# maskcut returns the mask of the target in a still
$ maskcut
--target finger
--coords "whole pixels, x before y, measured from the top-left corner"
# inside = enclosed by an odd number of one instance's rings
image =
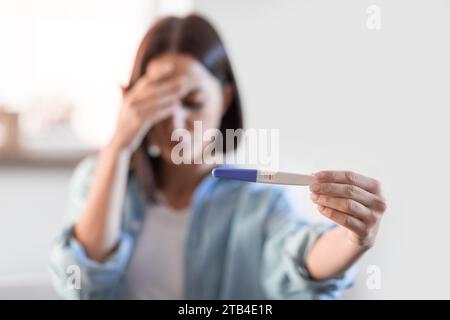
[[[153,64],[149,64],[146,69],[145,77],[149,79],[152,83],[156,83],[162,81],[167,78],[174,74],[175,70],[175,64],[171,63],[167,63],[163,64],[156,64],[158,65]]]
[[[147,112],[147,110],[155,108],[162,108],[168,105],[176,103],[178,99],[179,101],[187,92],[187,87],[179,88],[177,84],[169,84],[164,88],[158,89],[157,93],[155,92],[151,95],[141,99],[133,102],[132,107],[139,110],[139,112]]]
[[[367,233],[367,227],[364,222],[345,213],[328,207],[319,205],[318,208],[319,212],[324,216],[355,233],[362,238],[366,237]]]
[[[339,211],[344,212],[356,218],[364,221],[369,223],[373,222],[373,214],[371,210],[360,203],[351,199],[333,197],[312,193],[311,198],[314,203],[334,209]]]
[[[367,207],[372,208],[378,211],[384,211],[384,199],[380,196],[369,192],[357,186],[349,184],[332,183],[324,182],[312,182],[309,187],[312,192],[322,195],[327,195],[342,198],[352,199],[360,203],[361,203]]]
[[[173,64],[169,64],[159,67],[156,66],[151,69],[155,71],[150,73],[147,71],[143,76],[142,75],[132,87],[130,91],[130,95],[138,94],[143,92],[147,94],[149,90],[149,86],[169,78],[173,74],[175,69]]]
[[[144,116],[145,121],[148,122],[155,124],[169,117],[173,114],[175,110],[175,106],[171,105],[171,106],[164,108],[156,110]]]
[[[139,93],[147,91],[148,88],[151,83],[151,82],[148,78],[143,76],[144,77],[139,78],[136,83],[132,86],[128,93],[128,96],[134,96],[139,94]]]
[[[157,95],[163,95],[172,93],[185,94],[186,94],[189,87],[189,83],[186,77],[182,76],[177,76],[179,77],[174,77],[164,81],[154,87],[154,94]]]
[[[312,174],[316,181],[323,182],[331,182],[345,184],[349,184],[354,185],[363,189],[371,193],[380,194],[381,189],[380,183],[376,180],[351,171],[333,171],[325,170]]]
[[[182,77],[175,77],[177,78],[172,78],[160,84],[148,83],[146,87],[142,87],[135,93],[133,97],[135,105],[138,105],[145,101],[145,103],[151,103],[152,100],[155,101],[161,98],[161,96],[167,95],[176,94],[180,97],[188,92],[188,84],[186,78]]]
[[[145,100],[141,101],[137,104],[134,105],[134,107],[138,112],[142,116],[146,117],[149,112],[161,110],[169,107],[174,106],[179,97],[179,94],[175,93],[174,94],[164,95],[156,98],[152,98]]]

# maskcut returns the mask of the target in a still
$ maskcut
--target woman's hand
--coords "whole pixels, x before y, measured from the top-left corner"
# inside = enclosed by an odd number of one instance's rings
[[[137,82],[129,91],[125,93],[119,114],[117,125],[111,141],[111,144],[119,150],[126,150],[131,153],[137,149],[145,136],[154,124],[170,116],[173,112],[176,105],[176,100],[180,98],[186,90],[186,81],[181,77],[177,77],[173,76],[174,70],[174,66],[169,64],[159,70],[153,70],[147,73],[137,81]]]
[[[362,248],[370,248],[374,243],[382,215],[386,209],[386,203],[381,193],[381,188],[380,184],[377,180],[349,171],[321,171],[313,175],[313,180],[310,185],[311,197],[314,203],[318,204],[318,209],[321,214],[337,223],[347,229],[347,234],[350,240],[358,246]]]

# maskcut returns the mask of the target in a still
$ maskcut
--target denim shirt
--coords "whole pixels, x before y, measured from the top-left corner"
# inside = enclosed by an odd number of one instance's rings
[[[316,239],[335,225],[310,224],[295,210],[284,189],[277,186],[218,179],[208,175],[195,190],[185,246],[184,267],[184,299],[337,299],[341,292],[352,284],[355,268],[351,268],[340,276],[322,281],[316,281],[310,278],[305,267],[305,259]],[[96,157],[89,157],[82,161],[76,169],[71,180],[68,213],[65,227],[55,241],[51,253],[49,267],[55,289],[63,297],[69,299],[110,299],[123,298],[127,267],[134,250],[146,212],[145,208],[152,205],[146,202],[135,176],[131,172],[128,178],[119,243],[113,253],[103,262],[94,261],[88,257],[83,247],[73,236],[73,227],[83,208],[95,167]]]

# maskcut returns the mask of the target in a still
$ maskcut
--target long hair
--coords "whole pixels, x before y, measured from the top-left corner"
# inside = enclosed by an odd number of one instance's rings
[[[233,87],[233,96],[229,106],[221,119],[220,130],[225,140],[223,145],[226,146],[226,129],[242,129],[243,121],[240,98],[236,82],[228,56],[223,43],[213,26],[205,18],[192,14],[185,17],[166,17],[156,22],[145,35],[139,46],[132,71],[128,86],[124,89],[126,93],[145,73],[150,61],[167,53],[175,53],[186,54],[194,58],[199,62],[224,85],[229,84]],[[147,199],[155,201],[156,181],[161,159],[150,157],[148,153],[148,135],[146,135],[140,146],[133,155],[131,170],[135,173]],[[233,143],[235,149],[238,143]],[[231,150],[224,150],[225,153]]]

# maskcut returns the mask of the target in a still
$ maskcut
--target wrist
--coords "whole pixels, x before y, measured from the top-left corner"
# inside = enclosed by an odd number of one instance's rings
[[[108,150],[115,153],[120,153],[127,149],[127,146],[123,143],[119,137],[116,137],[116,135],[114,135],[105,146],[104,149]]]
[[[107,154],[108,154],[108,156],[116,158],[120,156],[126,156],[131,157],[131,155],[128,149],[119,143],[113,138],[103,147],[102,152],[102,153]]]
[[[373,238],[360,238],[355,235],[356,234],[351,233],[348,238],[350,246],[351,246],[356,250],[362,252],[364,252],[372,248],[375,242]]]

